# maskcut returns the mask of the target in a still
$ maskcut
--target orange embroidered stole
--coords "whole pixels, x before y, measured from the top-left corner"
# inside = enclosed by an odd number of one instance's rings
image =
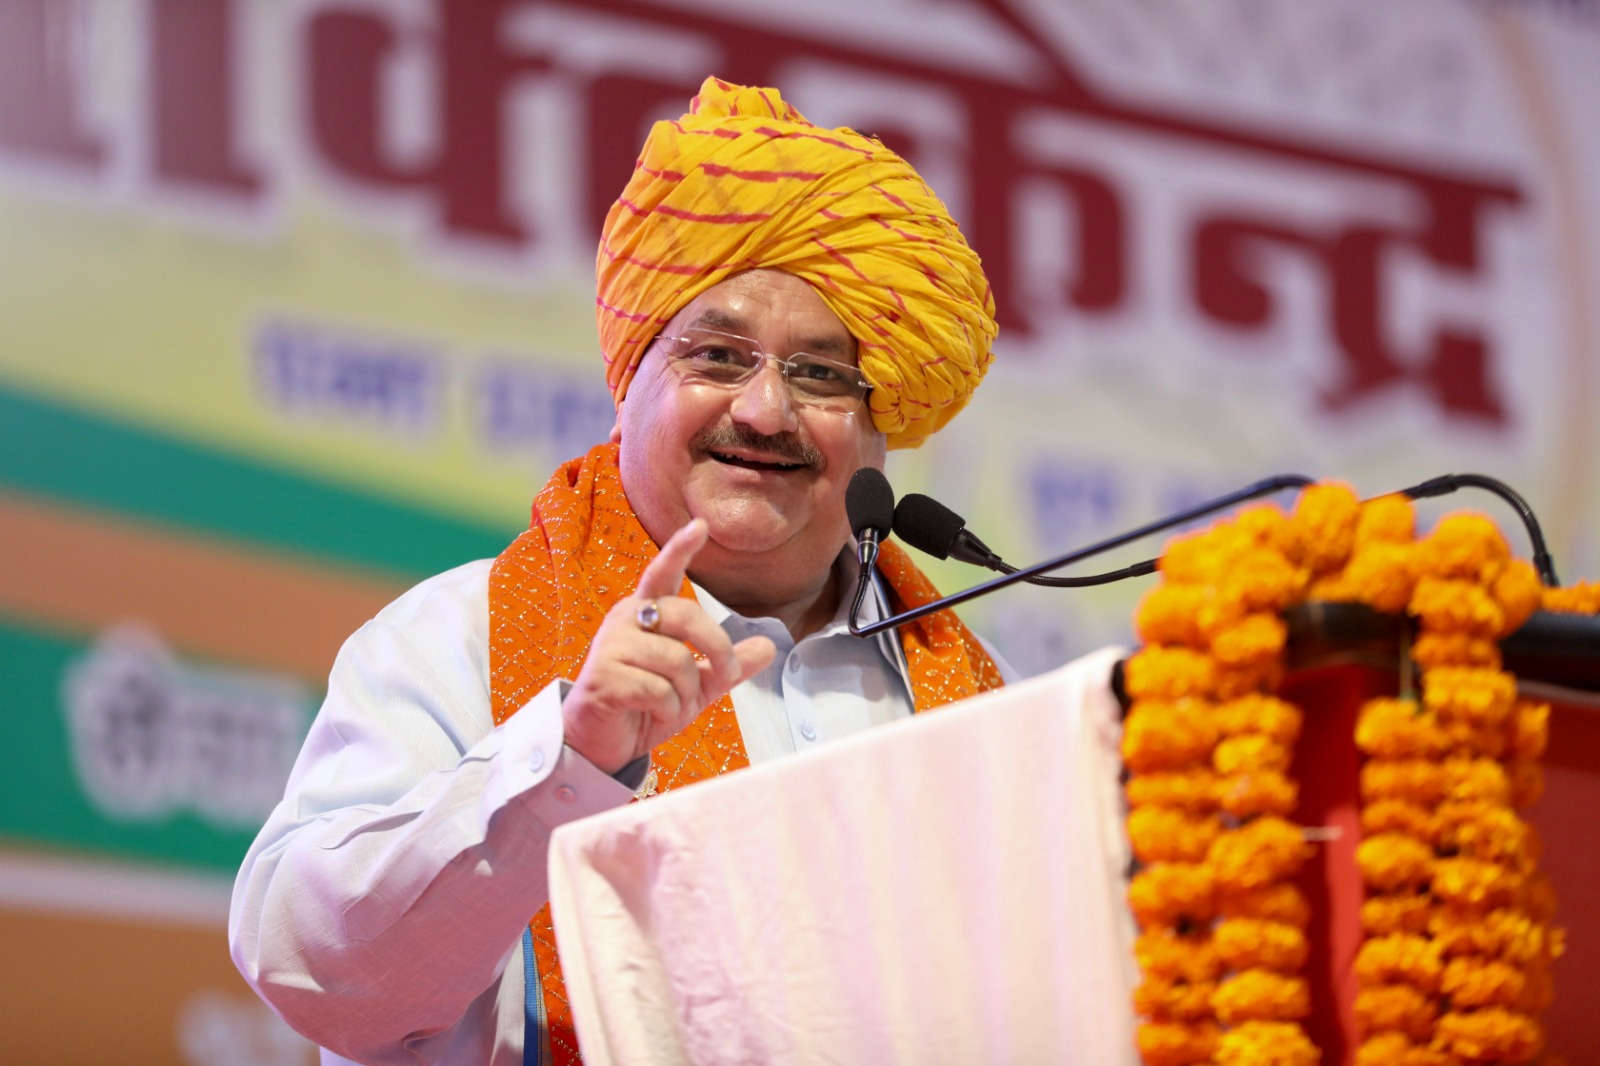
[[[490,675],[493,719],[500,725],[553,680],[576,677],[602,619],[617,602],[630,594],[658,549],[630,509],[621,484],[615,444],[602,444],[558,469],[533,502],[531,526],[497,558],[490,575]],[[1002,685],[1001,676],[981,644],[951,611],[942,611],[900,629],[917,712],[925,711]],[[709,705],[687,729],[650,752],[658,792],[749,765],[729,696]],[[580,1062],[547,903],[530,922],[553,1062],[565,1066]],[[936,589],[896,544],[884,543],[879,562],[896,611],[923,605],[939,597]],[[682,595],[694,595],[686,580]]]

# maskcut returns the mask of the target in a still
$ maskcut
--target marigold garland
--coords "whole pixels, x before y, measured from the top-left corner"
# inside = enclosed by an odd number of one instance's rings
[[[1499,641],[1537,609],[1600,614],[1600,583],[1549,590],[1482,515],[1450,514],[1419,540],[1410,500],[1392,495],[1361,503],[1345,485],[1317,485],[1304,491],[1291,516],[1264,504],[1169,544],[1159,566],[1163,582],[1144,596],[1135,621],[1144,646],[1126,665],[1130,707],[1123,734],[1129,837],[1140,867],[1130,882],[1129,900],[1142,931],[1134,949],[1144,979],[1135,994],[1140,1052],[1148,1066],[1314,1064],[1320,1055],[1298,1023],[1310,1010],[1304,967],[1310,908],[1291,880],[1311,851],[1303,829],[1290,821],[1299,790],[1289,771],[1302,713],[1273,694],[1283,672],[1284,609],[1309,597],[1359,603],[1417,620],[1410,657],[1421,670],[1420,692],[1368,701],[1359,711],[1355,741],[1364,758],[1359,783],[1362,835],[1355,857],[1368,894],[1360,912],[1364,941],[1356,959],[1359,1065],[1433,1066],[1533,1060],[1545,1042],[1536,1014],[1550,1001],[1549,964],[1563,949],[1549,886],[1536,870],[1540,841],[1517,812],[1540,793],[1550,706],[1517,697],[1515,678],[1502,671]]]

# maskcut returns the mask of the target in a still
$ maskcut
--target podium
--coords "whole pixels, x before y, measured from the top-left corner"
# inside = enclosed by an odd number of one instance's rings
[[[1129,858],[1121,818],[1118,700],[1110,689],[1117,653],[1110,650],[1028,682],[818,750],[701,784],[563,827],[551,843],[552,907],[579,1035],[590,1063],[1029,1062],[1135,1063],[1130,992],[1137,980],[1125,892]],[[1281,692],[1307,711],[1293,771],[1302,784],[1298,821],[1340,831],[1317,848],[1300,881],[1317,914],[1307,970],[1314,1013],[1305,1026],[1329,1065],[1354,1061],[1352,961],[1360,944],[1356,714],[1363,699],[1396,691],[1400,621],[1354,605],[1307,604],[1290,612],[1290,671]],[[1552,1050],[1571,1062],[1600,1062],[1600,1014],[1590,1008],[1600,974],[1600,724],[1600,619],[1540,613],[1502,643],[1505,659],[1527,694],[1553,703],[1545,795],[1526,813],[1546,844],[1541,865],[1554,884],[1568,948],[1555,967],[1556,999],[1544,1016]]]
[[[1360,944],[1359,908],[1363,891],[1353,858],[1359,838],[1357,778],[1360,760],[1351,740],[1358,708],[1364,699],[1396,693],[1401,620],[1356,605],[1311,603],[1288,611],[1290,671],[1280,692],[1307,712],[1292,771],[1301,783],[1300,823],[1338,828],[1338,836],[1320,846],[1299,881],[1317,915],[1306,974],[1311,985],[1313,1014],[1305,1026],[1329,1066],[1354,1061],[1352,961]],[[1555,1001],[1543,1015],[1551,1051],[1571,1063],[1600,1062],[1600,1015],[1592,1009],[1600,978],[1600,853],[1600,618],[1540,612],[1501,643],[1506,668],[1516,674],[1522,694],[1551,702],[1549,747],[1544,759],[1546,793],[1524,813],[1545,844],[1539,865],[1552,882],[1558,902],[1556,924],[1566,930],[1566,952],[1554,964]]]
[[[1131,922],[1125,903],[1126,847],[1123,838],[1117,743],[1121,710],[1107,683],[1119,654],[1114,648],[1038,678],[801,754],[705,782],[562,827],[551,846],[552,914],[585,1063],[811,1063],[816,1062],[1133,1063]]]

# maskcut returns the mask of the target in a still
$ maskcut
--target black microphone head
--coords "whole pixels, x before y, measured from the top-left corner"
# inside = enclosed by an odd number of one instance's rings
[[[947,559],[965,525],[964,519],[948,507],[926,495],[911,493],[900,500],[893,513],[893,531],[905,543],[939,559]]]
[[[866,529],[875,529],[880,537],[887,536],[894,524],[895,506],[894,493],[882,471],[871,467],[863,467],[855,472],[847,487],[845,502],[851,529],[859,536]]]

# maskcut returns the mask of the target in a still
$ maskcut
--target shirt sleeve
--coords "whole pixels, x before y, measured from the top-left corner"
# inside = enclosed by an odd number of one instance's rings
[[[487,562],[450,572],[411,591],[346,641],[329,678],[329,689],[281,801],[247,854],[234,889],[229,931],[232,953],[247,982],[295,1028],[338,1055],[373,1063],[429,1061],[446,1048],[459,1061],[495,1061],[496,1031],[521,1031],[522,1019],[498,1016],[521,1002],[499,988],[527,921],[548,899],[546,858],[550,833],[560,824],[628,802],[631,791],[564,746],[560,705],[566,682],[554,682],[498,729],[491,724],[487,663]]]

